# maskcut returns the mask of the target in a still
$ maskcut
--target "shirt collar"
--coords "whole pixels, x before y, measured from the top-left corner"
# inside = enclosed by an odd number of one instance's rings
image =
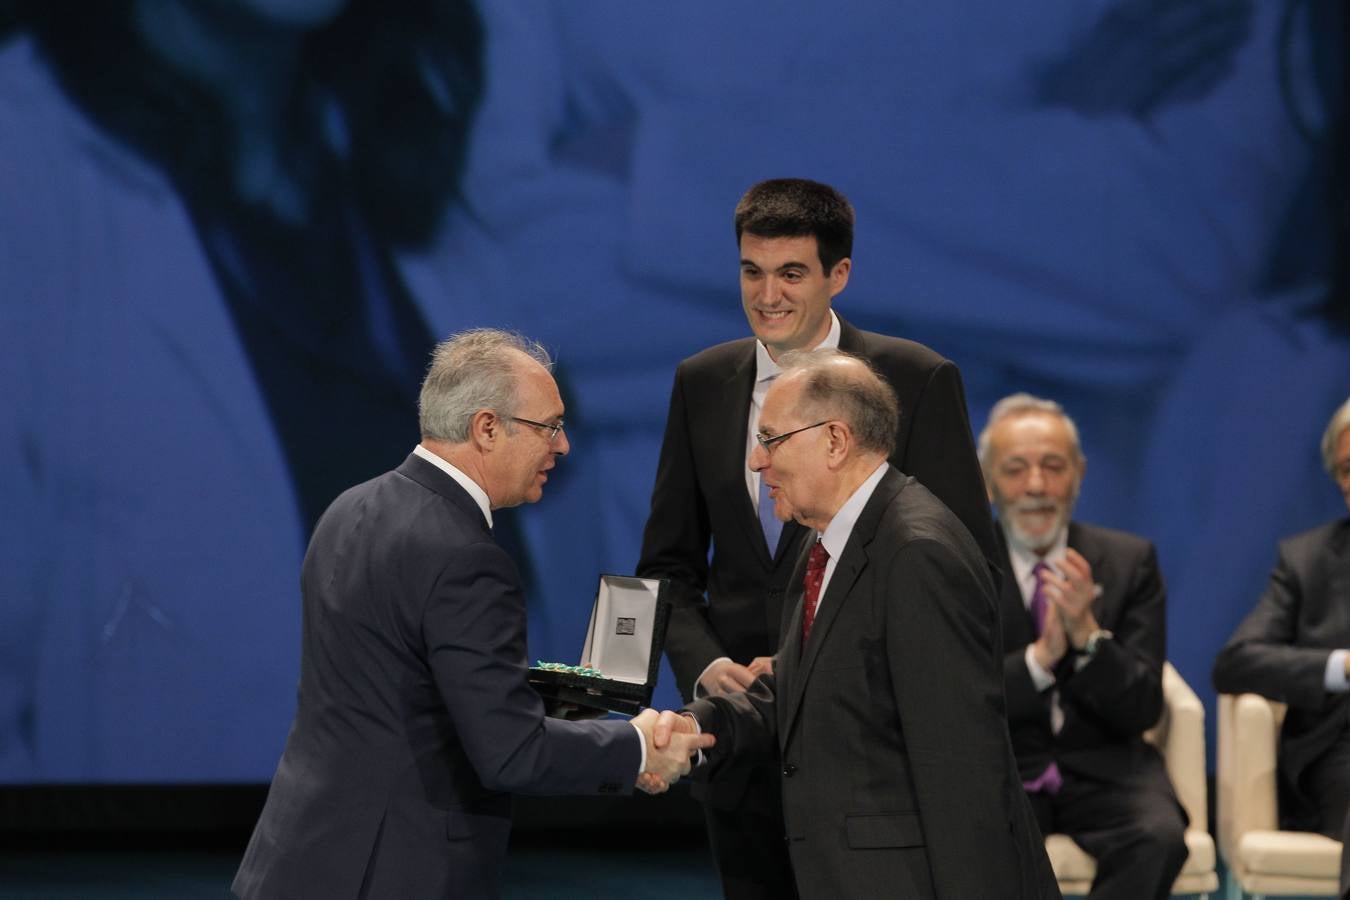
[[[874,471],[849,497],[834,516],[819,537],[831,559],[838,559],[845,547],[860,515],[888,468],[888,463],[883,460]]]
[[[431,463],[446,473],[467,492],[479,507],[490,529],[494,526],[488,495],[471,477],[441,457],[419,444],[412,449],[414,454]]]
[[[756,382],[758,383],[775,378],[781,373],[781,367],[772,359],[763,343],[757,339],[755,343],[756,351]],[[840,321],[832,309],[830,311],[831,326],[825,337],[813,350],[820,349],[838,349],[841,332]]]
[[[1029,598],[1034,588],[1033,568],[1039,562],[1044,562],[1054,567],[1058,568],[1066,553],[1068,528],[1064,527],[1060,532],[1048,551],[1042,557],[1015,544],[1004,533],[1007,541],[1015,578],[1024,599]]]

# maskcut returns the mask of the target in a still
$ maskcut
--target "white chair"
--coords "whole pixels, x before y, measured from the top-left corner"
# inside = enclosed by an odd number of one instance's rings
[[[1164,710],[1157,724],[1144,737],[1159,749],[1175,791],[1190,820],[1185,836],[1189,856],[1172,889],[1173,894],[1198,894],[1206,897],[1219,886],[1214,842],[1208,831],[1206,769],[1204,743],[1204,710],[1200,700],[1170,663],[1165,663],[1163,675]],[[1062,893],[1066,895],[1086,895],[1096,874],[1096,861],[1066,835],[1052,833],[1046,837],[1046,848]]]
[[[1220,849],[1228,868],[1227,889],[1230,900],[1251,896],[1255,900],[1269,896],[1337,897],[1342,843],[1316,833],[1280,830],[1278,825],[1277,756],[1279,730],[1286,706],[1255,694],[1219,695],[1218,728],[1217,822]]]

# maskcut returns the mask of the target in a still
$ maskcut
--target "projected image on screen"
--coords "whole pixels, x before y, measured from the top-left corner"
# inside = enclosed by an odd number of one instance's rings
[[[1190,685],[1206,685],[1213,654],[1263,586],[1275,540],[1339,514],[1315,452],[1318,434],[1350,383],[1349,305],[1332,261],[1345,245],[1344,10],[1340,3],[1106,0],[963,11],[961,5],[871,0],[838,10],[794,0],[769,17],[753,3],[654,7],[622,3],[323,0],[0,0],[0,571],[0,782],[264,782],[272,777],[294,709],[300,639],[299,567],[313,523],[340,490],[397,466],[417,441],[416,392],[432,342],[467,326],[514,328],[542,342],[557,360],[570,444],[542,503],[502,515],[497,536],[526,570],[531,660],[574,659],[598,573],[635,571],[676,363],[703,348],[750,334],[740,302],[732,209],[744,190],[767,177],[805,177],[837,185],[858,211],[851,277],[834,307],[855,326],[923,342],[960,366],[971,418],[981,423],[994,399],[1021,389],[1062,402],[1079,424],[1094,483],[1080,515],[1154,540],[1172,597],[1169,657]],[[677,702],[667,670],[653,703]]]

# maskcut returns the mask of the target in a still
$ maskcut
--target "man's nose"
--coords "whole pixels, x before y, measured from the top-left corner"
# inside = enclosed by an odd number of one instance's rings
[[[1037,494],[1043,493],[1044,489],[1044,480],[1043,475],[1039,466],[1033,465],[1028,472],[1025,488],[1026,492]]]
[[[763,289],[761,297],[761,301],[771,305],[777,303],[782,297],[782,281],[773,275],[766,275],[763,281]]]
[[[769,456],[767,450],[760,444],[757,441],[748,459],[748,465],[751,471],[760,472],[768,467],[769,463]]]
[[[554,446],[552,451],[555,455],[564,456],[570,452],[570,443],[564,430],[560,430],[554,442]]]

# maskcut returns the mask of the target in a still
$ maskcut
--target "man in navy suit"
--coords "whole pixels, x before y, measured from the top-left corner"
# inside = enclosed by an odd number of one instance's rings
[[[563,405],[543,349],[504,331],[476,330],[455,336],[437,347],[419,398],[422,441],[397,469],[344,492],[319,520],[302,569],[303,636],[298,708],[274,781],[232,889],[244,898],[495,897],[510,828],[511,793],[570,794],[627,793],[642,773],[644,789],[660,790],[688,770],[693,741],[655,748],[650,733],[657,714],[649,709],[634,719],[573,722],[545,718],[542,702],[527,683],[525,611],[518,570],[492,537],[492,510],[540,500],[549,472],[569,448],[562,421]]]

